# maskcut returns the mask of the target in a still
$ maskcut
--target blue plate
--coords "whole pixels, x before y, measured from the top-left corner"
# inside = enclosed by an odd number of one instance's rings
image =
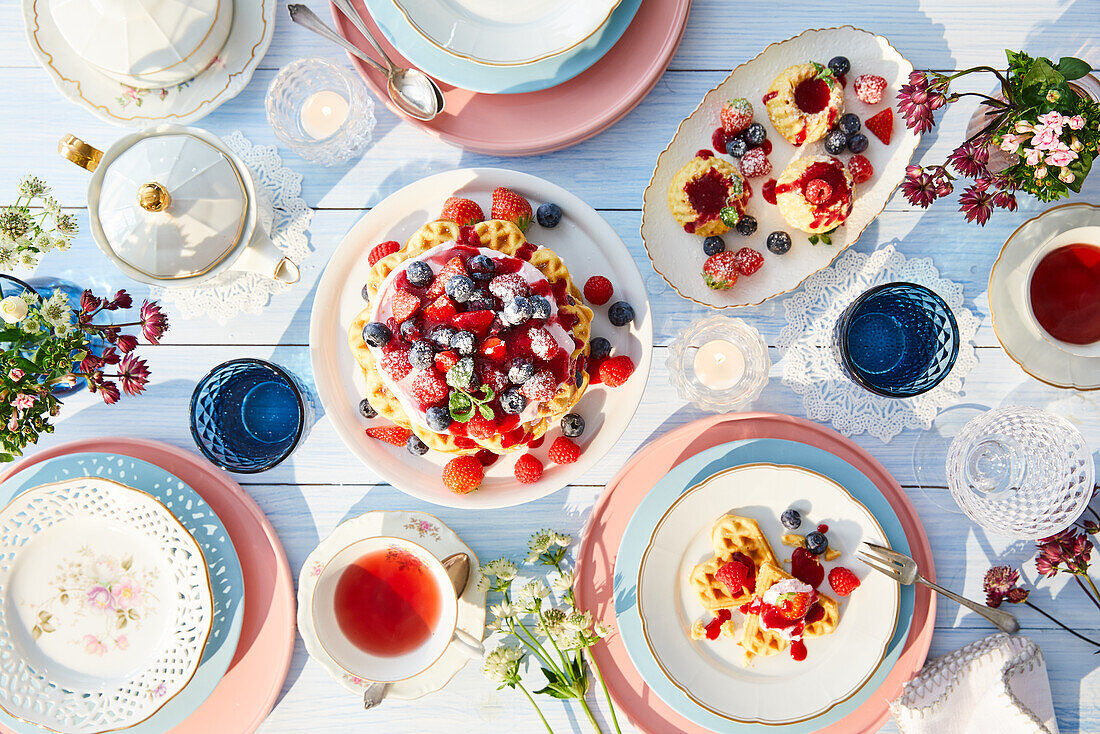
[[[455,56],[429,42],[409,22],[393,0],[364,0],[366,8],[389,42],[414,65],[435,79],[466,90],[493,94],[532,92],[556,86],[583,72],[603,57],[620,38],[630,24],[641,4],[641,0],[623,0],[604,25],[584,42],[565,52],[537,62],[516,66],[491,66]]]
[[[175,476],[153,464],[126,456],[96,453],[76,453],[50,459],[22,470],[0,485],[0,502],[5,504],[16,496],[33,487],[77,477],[95,476],[113,480],[141,490],[153,496],[168,508],[200,545],[209,569],[213,592],[214,613],[211,632],[195,675],[185,688],[148,719],[125,730],[129,734],[162,734],[182,722],[206,700],[224,676],[235,653],[243,624],[244,590],[241,566],[230,536],[220,520],[202,497]],[[14,719],[0,712],[0,723],[21,734],[42,734],[43,728]]]
[[[881,684],[900,656],[912,622],[915,594],[913,586],[901,586],[899,623],[887,647],[887,654],[873,675],[857,694],[821,715],[804,722],[782,725],[738,723],[714,714],[696,704],[666,678],[646,644],[637,605],[637,581],[643,553],[655,526],[669,507],[683,492],[719,471],[732,467],[761,462],[797,466],[817,472],[839,483],[854,497],[865,505],[879,522],[892,548],[908,555],[910,551],[902,526],[889,503],[867,477],[839,457],[810,445],[779,439],[749,439],[716,446],[687,459],[662,478],[640,503],[626,528],[616,559],[614,579],[614,599],[619,631],[630,658],[652,690],[675,711],[697,724],[721,733],[774,732],[797,734],[815,731],[841,719],[860,707]]]

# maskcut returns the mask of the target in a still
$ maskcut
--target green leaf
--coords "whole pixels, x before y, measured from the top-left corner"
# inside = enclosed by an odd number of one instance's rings
[[[461,423],[468,422],[473,415],[474,411],[474,403],[470,396],[463,392],[455,390],[451,394],[448,403],[448,407],[451,417],[455,420]]]
[[[1055,68],[1062,76],[1065,80],[1074,80],[1082,77],[1091,72],[1091,66],[1086,62],[1080,59],[1073,57],[1062,57]]]
[[[495,414],[494,410],[487,405],[483,404],[479,404],[477,407],[479,412],[481,416],[487,420],[491,420],[494,418]]]
[[[814,234],[809,237],[809,241],[811,245],[817,245],[819,241],[819,235]]]

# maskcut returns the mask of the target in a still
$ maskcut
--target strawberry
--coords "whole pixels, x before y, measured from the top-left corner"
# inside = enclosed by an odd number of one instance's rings
[[[734,252],[728,251],[723,251],[709,257],[705,262],[703,268],[703,278],[706,285],[710,288],[718,290],[725,290],[730,288],[736,283],[738,276],[737,260]]]
[[[457,353],[451,350],[446,350],[435,355],[434,362],[437,370],[444,373],[450,370],[459,360]]]
[[[883,97],[883,93],[887,86],[887,80],[880,76],[869,74],[864,74],[857,77],[853,83],[853,87],[858,98],[863,102],[867,104],[877,104],[881,102]]]
[[[459,494],[466,494],[479,488],[484,478],[484,468],[480,460],[475,455],[463,455],[450,460],[445,466],[442,473],[442,480],[445,486],[453,492]]]
[[[409,429],[396,425],[373,426],[365,429],[366,435],[389,444],[396,446],[404,447],[411,433]]]
[[[425,316],[432,321],[439,322],[446,322],[456,314],[457,310],[452,300],[447,295],[441,295],[424,309]]]
[[[493,363],[482,360],[477,360],[475,366],[475,373],[480,385],[488,385],[495,393],[503,392],[510,384],[504,372]]]
[[[865,121],[865,127],[881,141],[884,145],[889,145],[892,137],[893,123],[893,114],[891,108],[887,107]]]
[[[548,455],[550,460],[557,464],[561,465],[570,464],[576,462],[580,455],[580,449],[575,443],[565,436],[558,436],[551,445]]]
[[[482,355],[494,361],[503,361],[507,354],[507,349],[506,345],[500,338],[494,337],[490,337],[483,342],[479,350]]]
[[[870,180],[873,176],[873,167],[869,160],[863,155],[857,154],[851,157],[848,162],[848,168],[855,184],[859,184]]]
[[[735,260],[738,271],[741,275],[750,276],[760,269],[763,264],[763,256],[757,251],[748,247],[742,247],[735,254]]]
[[[810,593],[789,592],[781,595],[777,601],[776,607],[780,614],[787,619],[792,620],[798,620],[805,617],[810,605]]]
[[[765,152],[763,147],[749,149],[740,159],[740,172],[746,178],[754,178],[763,176],[769,174],[772,170],[772,165]]]
[[[484,417],[479,413],[475,412],[473,416],[466,422],[466,430],[468,435],[472,438],[485,440],[490,438],[497,434],[496,426],[493,421]]]
[[[452,221],[462,226],[475,224],[484,220],[484,213],[478,204],[469,199],[454,197],[449,197],[445,202],[439,219]]]
[[[401,249],[401,245],[395,241],[386,241],[375,246],[370,252],[368,256],[368,261],[371,266],[375,264],[381,259]]]
[[[583,288],[583,293],[586,300],[595,305],[604,305],[609,301],[614,292],[613,284],[604,276],[597,275],[589,278],[586,282]]]
[[[746,592],[750,592],[754,589],[750,584],[750,570],[745,564],[738,560],[732,560],[719,568],[714,577],[725,586],[731,595],[739,596]]]
[[[456,256],[452,258],[445,264],[437,275],[426,293],[427,297],[433,299],[445,293],[446,282],[452,277],[458,275],[467,275],[466,269],[462,259]]]
[[[791,572],[794,577],[816,589],[824,579],[824,570],[817,557],[804,548],[796,547],[792,554],[792,568]]]
[[[480,339],[486,335],[495,316],[494,312],[490,310],[480,310],[478,311],[469,311],[455,315],[450,319],[450,323],[455,329],[469,331],[473,333]]]
[[[829,573],[828,578],[830,585],[834,592],[841,596],[847,596],[851,594],[853,590],[860,586],[860,582],[853,572],[844,567],[838,566],[832,569]]]
[[[504,187],[498,187],[493,191],[492,198],[491,215],[492,219],[508,221],[513,223],[524,231],[529,227],[533,213],[530,203],[525,199],[514,192]]]
[[[408,357],[408,352],[404,349],[392,349],[384,352],[381,361],[381,368],[396,381],[400,381],[411,372],[412,367]]]
[[[599,368],[600,382],[610,387],[618,387],[625,383],[634,371],[635,366],[630,357],[622,354],[604,359]]]
[[[537,482],[541,477],[544,468],[543,465],[533,454],[528,453],[520,456],[514,467],[514,474],[517,480],[523,484],[529,484]]]
[[[404,321],[413,315],[420,307],[421,303],[419,297],[399,288],[394,294],[391,301],[392,314],[395,320],[399,323]]]
[[[425,369],[420,371],[413,381],[411,388],[411,393],[421,404],[429,406],[445,399],[449,393],[449,389],[441,374],[433,369]]]
[[[744,131],[753,122],[753,107],[747,99],[737,98],[726,102],[720,112],[722,126],[727,136],[734,136]]]

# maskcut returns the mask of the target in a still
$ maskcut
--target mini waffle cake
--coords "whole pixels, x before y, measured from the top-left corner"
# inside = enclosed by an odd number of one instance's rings
[[[821,155],[814,155],[796,159],[790,163],[778,178],[775,189],[777,207],[780,213],[791,226],[811,234],[829,232],[844,223],[853,210],[853,179],[851,174],[837,158]]]
[[[819,140],[827,134],[844,110],[844,95],[842,86],[829,68],[817,63],[804,63],[787,68],[776,77],[764,96],[765,106],[773,125],[788,142],[797,147]]]
[[[744,649],[744,661],[747,666],[758,656],[771,656],[787,650],[792,642],[778,631],[765,628],[760,613],[751,613],[747,615],[739,645]],[[809,638],[823,636],[834,632],[839,622],[839,607],[836,601],[818,591],[815,604],[821,606],[823,613],[809,614],[801,633],[802,637]],[[776,565],[767,563],[758,571],[754,598],[760,598],[775,584],[795,578]]]
[[[401,249],[375,262],[366,279],[370,304],[349,324],[348,344],[364,375],[368,401],[381,416],[415,433],[429,448],[453,455],[475,453],[483,448],[499,454],[521,449],[539,437],[580,399],[590,381],[586,368],[592,312],[584,305],[564,263],[554,252],[527,242],[521,230],[511,222],[492,220],[465,227],[441,219],[422,226]]]
[[[704,237],[723,234],[731,228],[722,218],[722,209],[732,208],[741,216],[751,196],[751,190],[739,172],[732,164],[705,151],[699,153],[679,170],[670,183],[667,196],[670,210],[673,216],[686,232]]]

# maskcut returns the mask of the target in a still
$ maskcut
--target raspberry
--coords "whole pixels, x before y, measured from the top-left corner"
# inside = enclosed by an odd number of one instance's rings
[[[602,384],[599,372],[600,368],[607,357],[596,357],[594,358],[590,358],[586,370],[589,376],[589,384],[592,385]]]
[[[448,387],[438,372],[430,368],[422,371],[414,378],[411,388],[412,395],[423,405],[430,405],[445,399],[449,393]]]
[[[458,494],[465,494],[478,489],[484,478],[484,468],[480,460],[475,455],[463,455],[450,460],[445,466],[442,473],[442,481],[447,488]]]
[[[867,181],[871,179],[874,173],[872,164],[865,156],[856,154],[849,159],[848,168],[854,183],[859,184]]]
[[[559,345],[552,335],[546,330],[540,327],[535,327],[528,330],[527,335],[530,340],[533,353],[540,359],[548,361],[556,355],[559,350]]]
[[[583,293],[586,300],[595,305],[604,305],[609,301],[614,291],[613,285],[606,277],[597,275],[589,278],[586,282],[583,289]]]
[[[735,257],[737,269],[740,274],[746,276],[750,276],[760,269],[764,261],[760,252],[748,247],[743,247],[736,252]]]
[[[368,261],[371,266],[375,264],[381,259],[401,249],[401,245],[395,241],[386,241],[375,246],[370,252],[368,256]]]
[[[738,276],[737,260],[734,252],[724,251],[708,257],[703,267],[703,278],[706,285],[712,289],[721,290],[729,289],[736,283]]]
[[[410,318],[420,307],[421,303],[418,297],[406,291],[398,289],[393,295],[391,301],[391,307],[393,316],[398,323],[403,322]]]
[[[858,98],[863,102],[867,104],[877,104],[881,102],[883,97],[883,93],[887,86],[887,82],[883,77],[870,74],[864,74],[857,77],[852,84]]]
[[[802,547],[796,547],[792,555],[792,576],[816,589],[824,579],[824,570],[816,556]]]
[[[747,178],[754,178],[763,176],[769,174],[772,170],[772,165],[766,155],[763,148],[754,148],[747,151],[740,159],[740,170],[743,176]]]
[[[551,461],[560,465],[570,464],[576,462],[580,455],[580,448],[571,440],[563,436],[558,436],[551,445],[548,455]]]
[[[829,583],[834,592],[841,596],[847,596],[851,594],[853,590],[860,586],[860,582],[853,572],[844,567],[837,566],[830,571],[828,577]]]
[[[617,387],[625,383],[634,371],[635,366],[630,358],[624,354],[604,359],[599,368],[600,381],[604,384],[610,387]]]
[[[866,120],[865,127],[884,144],[888,146],[892,138],[893,124],[893,114],[891,108],[888,107]]]
[[[543,464],[533,455],[529,453],[521,456],[517,461],[514,468],[514,473],[517,480],[523,484],[529,484],[537,482],[541,478],[543,471]]]
[[[365,433],[371,437],[389,444],[404,447],[411,433],[410,430],[396,425],[385,425],[372,427],[365,429]]]
[[[522,394],[530,400],[544,402],[553,398],[557,391],[557,382],[553,374],[548,370],[542,370],[526,381],[519,389]]]
[[[754,589],[750,584],[750,570],[745,564],[738,560],[732,560],[719,568],[715,575],[716,579],[725,585],[730,594],[734,596],[739,596],[746,592],[750,592]]]
[[[494,422],[475,412],[473,416],[466,422],[466,432],[472,438],[485,440],[494,436],[497,432]]]
[[[412,368],[408,355],[407,350],[401,349],[393,349],[384,352],[381,361],[381,367],[393,380],[398,381],[403,379],[411,372]]]
[[[832,188],[827,182],[822,179],[813,179],[807,183],[803,192],[806,200],[813,204],[817,205],[824,204],[833,194]]]
[[[753,122],[753,107],[747,99],[737,98],[727,101],[720,112],[720,117],[724,131],[729,136],[737,135],[743,131]]]

